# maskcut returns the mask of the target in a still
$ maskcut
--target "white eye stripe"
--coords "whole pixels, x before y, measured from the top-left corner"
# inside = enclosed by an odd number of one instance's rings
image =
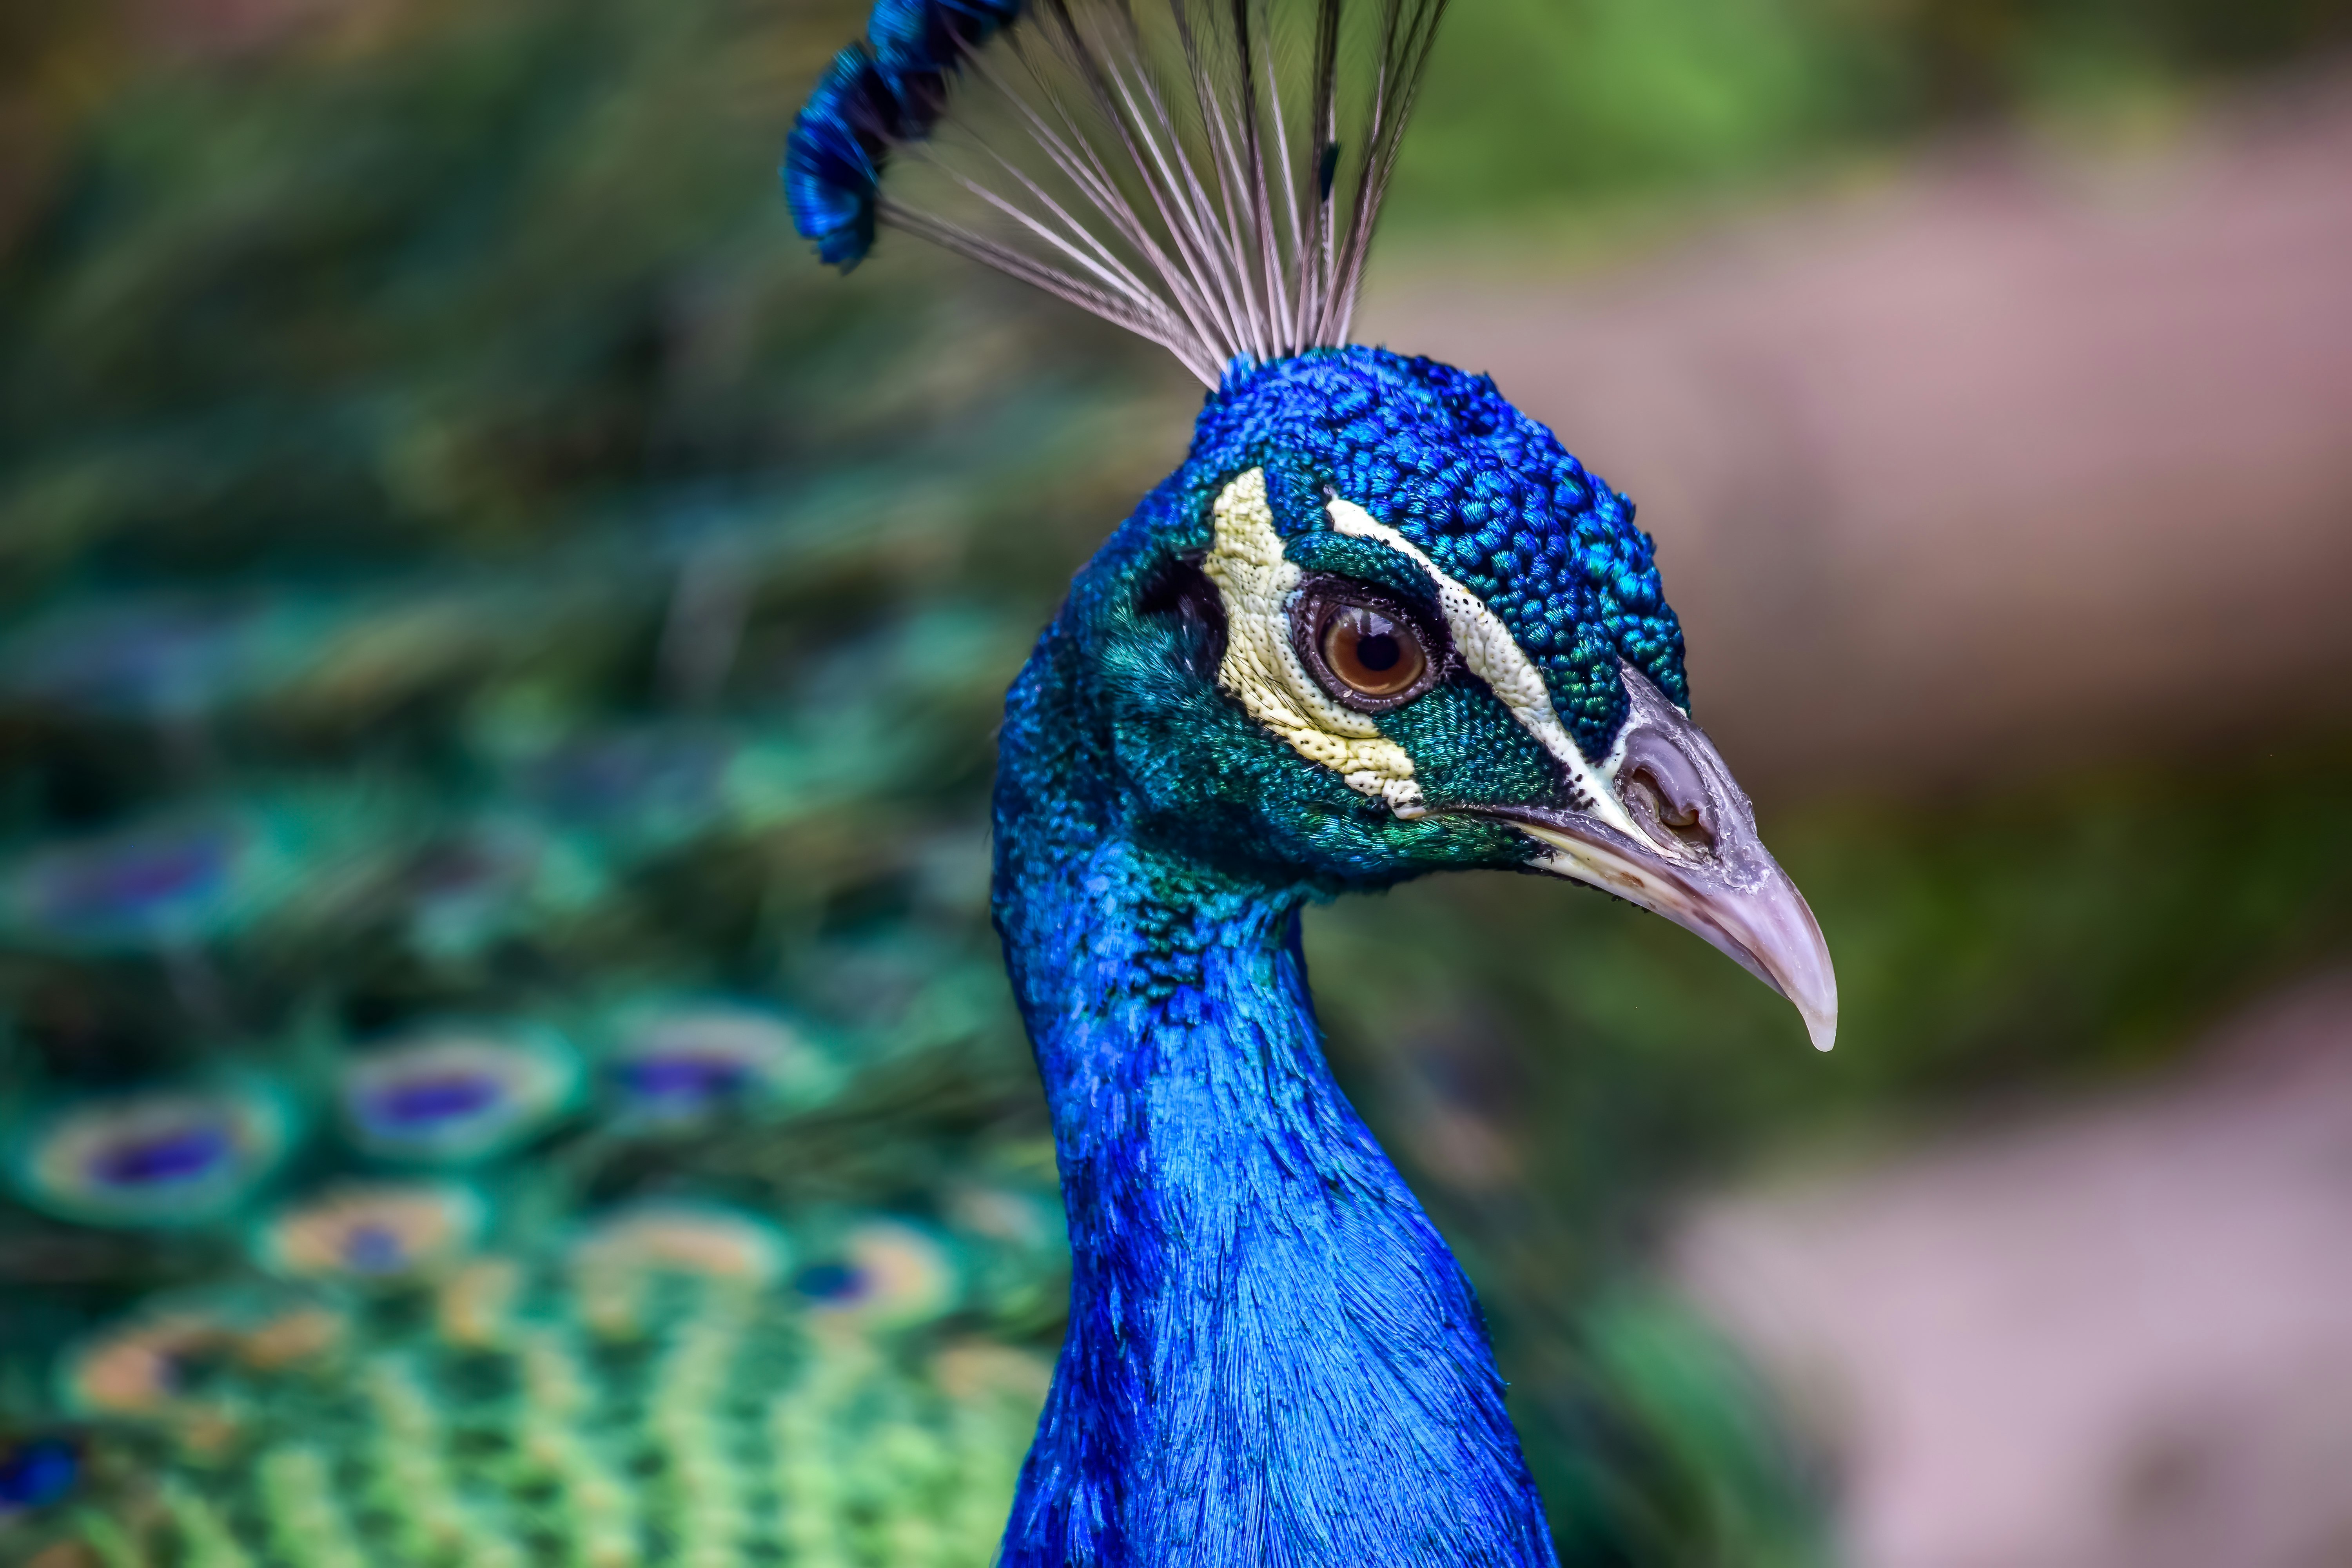
[[[1586,798],[1578,805],[1612,826],[1644,841],[1605,776],[1591,766],[1560,723],[1540,675],[1503,623],[1473,592],[1439,568],[1423,551],[1394,529],[1377,521],[1358,504],[1334,496],[1326,507],[1336,532],[1380,542],[1413,562],[1433,584],[1456,650],[1468,669],[1484,680],[1517,720],[1567,770],[1572,785]]]
[[[1370,718],[1335,702],[1300,665],[1291,637],[1287,613],[1303,574],[1285,553],[1266,494],[1264,470],[1253,468],[1234,479],[1213,505],[1214,542],[1202,568],[1218,588],[1228,620],[1225,649],[1218,683],[1256,720],[1306,758],[1338,773],[1351,788],[1387,802],[1397,816],[1422,816],[1422,794],[1409,753],[1381,733]]]

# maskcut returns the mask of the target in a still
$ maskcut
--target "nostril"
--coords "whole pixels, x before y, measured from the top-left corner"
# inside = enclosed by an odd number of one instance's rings
[[[1717,846],[1703,788],[1695,777],[1678,776],[1683,771],[1645,759],[1625,771],[1620,788],[1628,808],[1663,847],[1679,846],[1701,853],[1713,853]]]

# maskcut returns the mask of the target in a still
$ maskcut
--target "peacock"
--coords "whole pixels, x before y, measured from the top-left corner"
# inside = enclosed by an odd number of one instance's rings
[[[1082,569],[1009,694],[995,788],[994,919],[1050,1101],[1074,1258],[1071,1321],[1002,1549],[1008,1568],[1091,1563],[1549,1563],[1555,1554],[1465,1279],[1434,1229],[1338,1089],[1319,1052],[1298,938],[1304,904],[1448,868],[1523,869],[1581,881],[1665,915],[1709,940],[1792,1000],[1821,1049],[1835,1037],[1835,978],[1811,911],[1758,839],[1751,806],[1688,713],[1681,636],[1629,505],[1479,376],[1346,342],[1377,213],[1444,3],[1225,5],[883,1],[863,42],[841,55],[794,128],[784,172],[797,225],[828,262],[854,267],[885,224],[934,238],[1162,344],[1210,390],[1187,457]],[[929,177],[910,198],[881,185],[899,160]]]
[[[797,685],[718,705],[766,597],[839,591],[841,489],[811,486],[782,509],[665,496],[648,527],[593,518],[511,564],[488,551],[388,573],[377,541],[332,560],[289,530],[284,579],[185,570],[218,551],[162,508],[43,548],[79,562],[0,647],[11,772],[0,879],[8,1010],[0,1335],[0,1557],[56,1568],[172,1564],[1557,1562],[1466,1279],[1323,1062],[1298,943],[1304,906],[1447,868],[1531,871],[1594,886],[1685,925],[1787,995],[1827,1049],[1837,1000],[1821,935],[1689,710],[1679,631],[1631,507],[1479,377],[1348,342],[1349,317],[1439,0],[884,0],[793,124],[783,172],[794,226],[845,270],[890,226],[942,243],[1169,349],[1210,391],[1187,458],[1079,572],[1003,702],[988,865],[909,804],[976,739],[941,719],[1005,622],[1003,607],[919,616],[833,650],[792,649]],[[1045,1098],[1002,1072],[989,963],[958,937],[971,903],[987,905]],[[961,460],[1018,499],[1051,480],[984,448]],[[1674,1561],[1654,1547],[1562,1539],[1570,1561]],[[1594,1466],[1642,1458],[1596,1431]]]

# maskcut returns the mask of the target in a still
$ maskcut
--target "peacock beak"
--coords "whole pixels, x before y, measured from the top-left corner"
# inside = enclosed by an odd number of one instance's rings
[[[1592,885],[1673,921],[1708,941],[1790,1000],[1798,1009],[1818,1050],[1834,1044],[1838,1007],[1835,974],[1823,936],[1803,897],[1757,835],[1752,807],[1706,734],[1642,675],[1629,667],[1623,673],[1632,708],[1610,784],[1617,798],[1567,807],[1517,805],[1470,808],[1510,822],[1546,849],[1536,868]]]

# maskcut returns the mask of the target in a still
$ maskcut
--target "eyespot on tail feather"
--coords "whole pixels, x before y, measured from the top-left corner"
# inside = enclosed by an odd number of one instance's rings
[[[731,1001],[690,999],[626,1007],[619,1019],[618,1039],[604,1064],[604,1077],[624,1114],[642,1121],[673,1125],[695,1122],[717,1113],[769,1105],[814,1103],[831,1090],[837,1076],[832,1065],[792,1022],[772,1011]]]
[[[170,1227],[210,1223],[232,1214],[272,1174],[291,1142],[291,1119],[280,1098],[260,1084],[235,1084],[148,1091],[82,1102],[53,1112],[11,1142],[22,1151],[12,1173],[15,1188],[26,1203],[59,1217],[100,1226]]]
[[[294,1279],[393,1283],[438,1273],[467,1255],[479,1239],[486,1217],[479,1196],[454,1182],[347,1183],[277,1212],[257,1229],[253,1242],[257,1259],[272,1271]]]
[[[546,1028],[449,1023],[424,1028],[398,1041],[360,1051],[345,1066],[341,1096],[346,1133],[357,1149],[379,1158],[410,1163],[457,1165],[508,1152],[537,1134],[572,1107],[579,1093],[582,1076],[578,1058],[565,1041]]]
[[[956,1307],[962,1295],[961,1273],[945,1244],[927,1230],[901,1221],[878,1219],[858,1224],[843,1237],[838,1247],[798,1272],[793,1283],[813,1314],[878,1329],[911,1328],[943,1315]]]

